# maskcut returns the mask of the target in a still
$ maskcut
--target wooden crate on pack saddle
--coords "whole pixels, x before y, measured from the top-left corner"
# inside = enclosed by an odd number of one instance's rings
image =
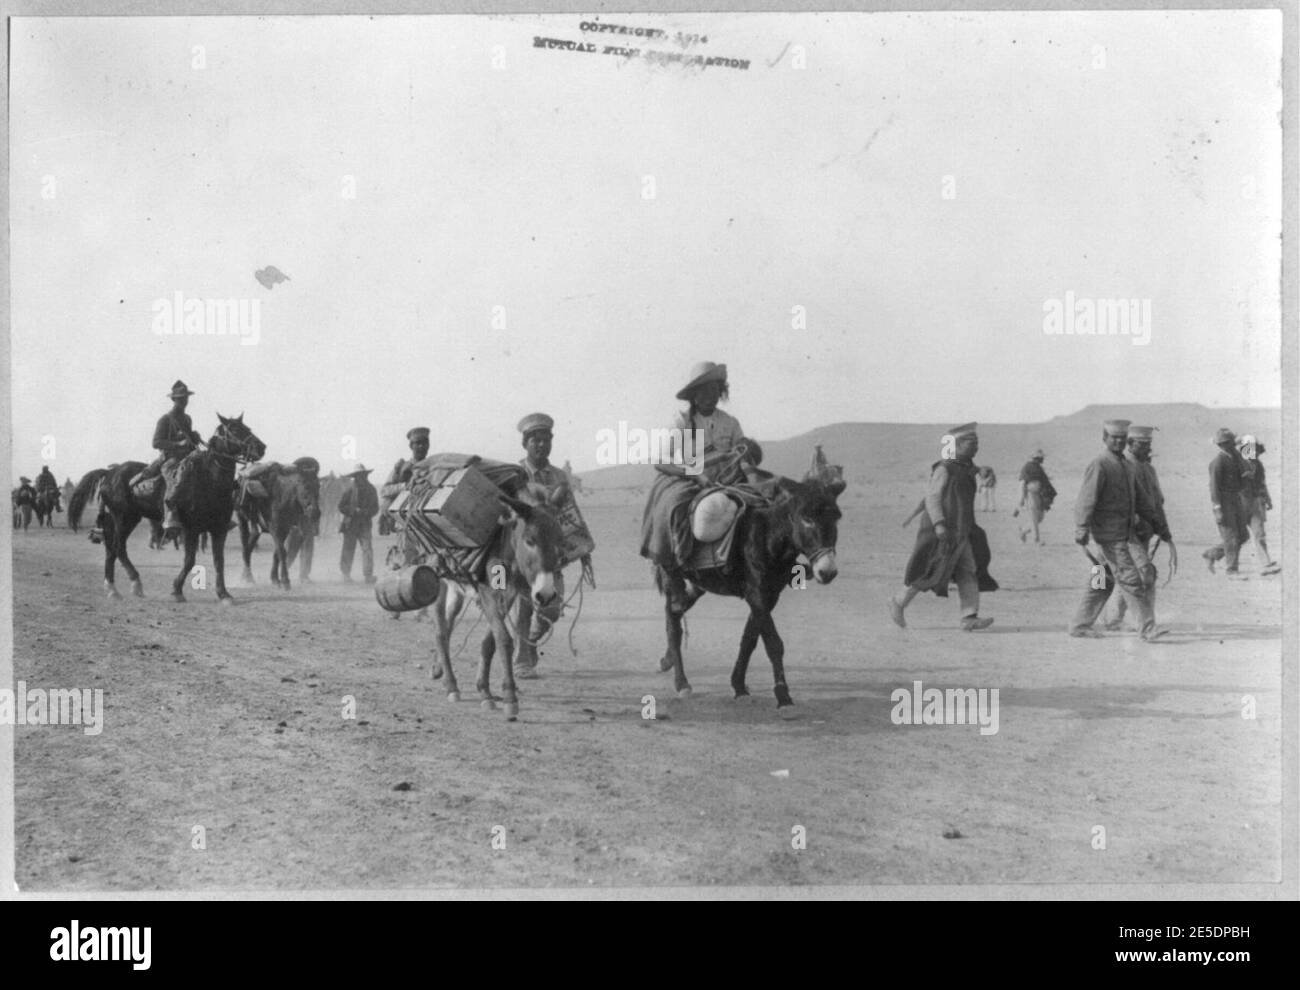
[[[457,469],[435,468],[425,476],[413,481],[411,488],[397,496],[388,510],[398,528],[409,527],[419,532],[433,546],[471,548],[485,544],[497,529],[503,509],[499,499],[501,491],[483,472],[472,465]]]

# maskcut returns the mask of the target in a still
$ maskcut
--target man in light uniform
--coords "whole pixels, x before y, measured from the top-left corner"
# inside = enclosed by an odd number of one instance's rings
[[[1167,530],[1167,518],[1163,508],[1164,498],[1154,466],[1151,462],[1154,426],[1130,426],[1128,433],[1128,460],[1134,473],[1136,486],[1144,490],[1155,514]],[[1152,542],[1155,537],[1155,528],[1140,517],[1134,525],[1134,532],[1129,548],[1154,614],[1158,574],[1151,553]],[[1113,617],[1105,624],[1109,631],[1121,630],[1127,607],[1126,597],[1112,594],[1111,599],[1115,604]]]
[[[1099,638],[1102,634],[1092,628],[1116,584],[1138,617],[1140,635],[1144,641],[1151,641],[1166,634],[1168,630],[1156,627],[1153,607],[1130,547],[1134,539],[1135,519],[1144,520],[1162,540],[1173,541],[1162,514],[1157,514],[1143,489],[1138,486],[1132,464],[1123,457],[1130,420],[1115,419],[1104,422],[1103,440],[1106,450],[1087,466],[1075,508],[1075,541],[1087,551],[1090,540],[1094,541],[1098,552],[1088,554],[1093,561],[1088,587],[1069,627],[1071,637]]]

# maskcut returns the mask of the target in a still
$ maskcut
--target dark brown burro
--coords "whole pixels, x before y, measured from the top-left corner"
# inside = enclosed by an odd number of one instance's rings
[[[749,661],[761,636],[773,670],[775,695],[779,709],[793,704],[784,673],[784,645],[777,631],[772,614],[783,590],[801,581],[803,572],[797,567],[800,555],[805,557],[817,583],[829,584],[837,574],[836,559],[837,524],[842,512],[835,501],[846,485],[842,479],[825,480],[809,476],[801,483],[784,477],[771,482],[771,504],[747,508],[738,522],[731,558],[726,567],[695,571],[659,559],[655,565],[655,585],[665,597],[667,649],[660,663],[661,671],[673,671],[675,689],[680,697],[688,697],[691,689],[684,672],[682,652],[683,615],[706,593],[742,598],[750,609],[730,681],[736,699],[749,694],[745,681]]]

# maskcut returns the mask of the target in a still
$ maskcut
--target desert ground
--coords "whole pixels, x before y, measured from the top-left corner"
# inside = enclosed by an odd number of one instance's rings
[[[1094,641],[1070,639],[1064,629],[1087,581],[1087,563],[1071,540],[1070,510],[1082,465],[1054,464],[1062,497],[1045,522],[1043,547],[1020,543],[1011,513],[1013,469],[1006,467],[997,512],[982,515],[1002,589],[983,600],[996,625],[978,634],[959,631],[957,600],[922,595],[909,610],[907,631],[892,626],[884,602],[898,584],[914,533],[899,526],[921,493],[928,455],[919,455],[911,477],[889,482],[850,471],[833,585],[787,590],[776,612],[795,708],[777,712],[762,646],[750,666],[751,700],[734,701],[727,682],[746,612],[740,601],[707,597],[689,614],[686,660],[694,696],[678,700],[657,662],[663,651],[662,605],[637,549],[644,488],[589,490],[580,502],[597,542],[597,590],[586,592],[569,651],[569,616],[543,650],[539,680],[523,681],[517,723],[470,700],[481,626],[461,625],[452,640],[466,700],[454,706],[430,677],[432,625],[383,613],[368,586],[340,582],[337,536],[318,543],[312,583],[283,592],[268,585],[269,552],[254,556],[258,585],[243,588],[230,568],[236,607],[219,608],[211,585],[178,605],[166,597],[180,554],[148,550],[143,526],[131,543],[149,597],[108,601],[102,592],[102,550],[64,528],[14,534],[15,676],[32,686],[103,688],[104,730],[94,737],[73,726],[15,728],[16,877],[22,890],[201,890],[919,884],[1272,882],[1280,879],[1280,739],[1281,577],[1260,578],[1252,549],[1243,551],[1243,581],[1207,573],[1199,556],[1213,535],[1198,466],[1170,485],[1183,567],[1158,600],[1159,619],[1174,630],[1166,643],[1143,644],[1131,630]],[[999,731],[985,735],[974,725],[894,725],[891,692],[922,686],[1000,689]],[[657,719],[643,718],[646,696],[653,696]],[[1254,699],[1255,718],[1243,718],[1244,697]]]

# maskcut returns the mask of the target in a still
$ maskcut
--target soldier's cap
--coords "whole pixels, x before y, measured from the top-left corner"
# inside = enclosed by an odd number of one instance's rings
[[[554,425],[554,420],[549,416],[543,413],[533,413],[520,420],[517,427],[525,439],[533,432],[542,432],[551,433]]]
[[[1044,451],[1040,447],[1033,452],[1030,459],[1040,460],[1044,459],[1045,455]]]
[[[29,478],[24,476],[20,476],[20,484],[29,484],[32,480]]]
[[[406,438],[411,442],[418,440],[428,441],[430,436],[430,429],[426,427],[416,427],[407,431]]]
[[[343,475],[343,477],[349,477],[368,476],[374,469],[367,469],[362,462],[358,462],[356,469],[349,473]]]
[[[1106,433],[1116,436],[1123,435],[1127,435],[1131,421],[1126,419],[1111,419],[1104,421],[1103,427]]]
[[[950,428],[949,433],[954,439],[959,439],[965,436],[976,435],[977,425],[975,421]]]
[[[196,393],[188,389],[188,387],[183,381],[178,379],[173,385],[170,393],[168,397],[174,399],[184,396],[194,395]]]
[[[1234,443],[1236,440],[1236,436],[1231,430],[1221,427],[1216,432],[1213,439],[1213,444],[1220,445],[1226,443]]]
[[[1128,440],[1152,440],[1155,427],[1147,426],[1130,426],[1128,433]]]
[[[692,366],[688,383],[676,393],[676,398],[683,400],[689,400],[693,392],[701,386],[714,382],[718,382],[725,385],[727,381],[727,369],[725,363],[716,363],[709,361],[701,361]]]

